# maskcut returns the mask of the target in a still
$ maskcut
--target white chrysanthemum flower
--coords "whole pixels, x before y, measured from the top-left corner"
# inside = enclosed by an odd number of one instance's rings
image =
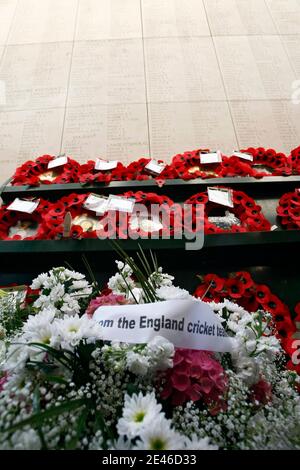
[[[110,288],[114,294],[120,295],[121,294],[125,295],[129,295],[130,291],[132,291],[136,286],[134,282],[130,276],[125,276],[122,272],[123,276],[119,273],[117,273],[109,279],[108,284],[108,288]]]
[[[172,367],[173,365],[173,358],[175,351],[174,345],[169,341],[163,337],[158,335],[153,338],[148,344],[145,349],[145,353],[150,357],[152,365],[152,369],[156,370],[160,370],[162,371]]]
[[[162,268],[158,268],[158,271],[157,271],[153,273],[149,276],[149,282],[153,285],[161,287],[166,286],[172,286],[173,284],[174,276],[162,272]]]
[[[65,275],[66,279],[69,278],[71,278],[75,280],[81,280],[85,278],[85,275],[81,273],[67,269],[63,268],[57,268],[63,270],[61,271],[62,275]]]
[[[134,374],[140,376],[145,376],[147,373],[149,369],[150,364],[148,358],[142,355],[131,350],[129,350],[126,355],[126,364],[129,370]]]
[[[86,280],[83,274],[71,271],[62,267],[57,268],[54,268],[46,274],[44,273],[34,280],[32,284],[32,287],[41,289],[41,293],[34,303],[34,307],[38,309],[44,308],[52,305],[57,307],[57,317],[62,313],[69,315],[80,313],[80,309],[79,300],[88,296],[92,293],[92,288]]]
[[[55,320],[54,325],[55,325],[58,338],[58,341],[63,349],[71,350],[80,343],[83,339],[89,343],[93,343],[101,338],[101,328],[99,324],[95,321],[91,319],[86,316],[80,317],[76,313],[76,315]]]
[[[122,417],[119,420],[117,426],[118,433],[121,435],[125,435],[129,438],[132,438],[140,434],[142,430],[149,427],[151,423],[155,422],[160,413],[162,408],[160,404],[157,404],[154,392],[146,394],[144,397],[141,391],[138,395],[134,394],[130,397],[129,395],[125,395],[125,400]]]
[[[188,450],[218,450],[218,446],[210,444],[209,442],[209,438],[207,437],[198,439],[200,438],[195,434],[193,434],[190,438],[186,438],[185,441],[185,449]]]
[[[34,290],[39,289],[46,283],[48,279],[48,274],[46,273],[41,273],[38,277],[33,280],[31,286],[29,287]]]
[[[49,295],[51,302],[51,303],[55,303],[63,299],[63,298],[65,294],[65,288],[64,284],[58,283],[52,289]]]
[[[165,418],[161,413],[156,419],[151,421],[148,426],[144,428],[140,434],[140,440],[137,441],[134,449],[137,450],[180,450],[184,449],[185,442],[185,438],[175,431],[171,429],[171,422]]]
[[[33,315],[29,315],[29,316],[23,327],[23,331],[25,335],[26,336],[30,336],[40,329],[42,329],[46,326],[52,323],[55,317],[56,311],[56,310],[53,306],[49,306],[38,313],[39,314]]]
[[[157,289],[156,288],[156,293],[157,297],[161,300],[172,300],[187,299],[191,297],[191,296],[187,290],[179,288],[180,287],[170,286],[163,286]]]
[[[88,288],[88,292],[91,293],[92,289],[89,285],[87,281],[83,279],[79,280],[74,280],[71,286],[70,285],[70,290],[84,290]]]
[[[66,315],[72,315],[79,314],[80,312],[80,307],[78,302],[76,298],[75,298],[70,294],[65,294],[64,298],[63,299],[64,302],[60,310]]]
[[[36,309],[43,309],[52,306],[52,302],[49,296],[42,294],[35,300],[35,301],[33,305]]]
[[[118,439],[108,443],[108,450],[131,450],[132,448],[132,441],[123,436],[119,436]]]
[[[56,330],[53,324],[53,322],[56,313],[56,309],[51,306],[49,306],[36,315],[30,315],[27,320],[23,327],[23,333],[22,340],[28,343],[35,342],[52,345],[56,342]]]

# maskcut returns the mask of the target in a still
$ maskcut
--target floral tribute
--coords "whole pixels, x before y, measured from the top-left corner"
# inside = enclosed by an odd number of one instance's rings
[[[12,179],[11,184],[15,186],[27,185],[32,186],[38,186],[41,184],[59,184],[74,183],[78,182],[78,175],[80,167],[80,164],[74,160],[68,157],[68,162],[61,166],[52,169],[48,169],[48,163],[56,158],[48,154],[47,155],[39,156],[35,161],[28,161],[19,167],[17,169]]]
[[[276,150],[272,149],[266,149],[262,147],[256,148],[249,147],[249,148],[240,151],[250,154],[253,158],[253,161],[247,161],[247,163],[251,169],[251,173],[248,174],[254,177],[259,178],[267,176],[287,176],[292,174],[292,169],[289,160],[285,154],[276,152]]]
[[[47,225],[46,220],[47,212],[51,205],[48,201],[40,199],[37,209],[31,214],[8,210],[6,205],[0,207],[0,240],[35,240],[50,238],[50,231]]]
[[[292,150],[290,155],[288,158],[289,165],[291,166],[293,174],[295,174],[299,175],[300,173],[300,146]]]
[[[249,161],[244,160],[236,156],[223,156],[221,168],[219,172],[219,177],[231,177],[240,176],[238,177],[254,176],[253,168],[249,165]]]
[[[176,177],[181,179],[188,180],[196,178],[201,178],[205,179],[209,178],[213,178],[221,176],[222,163],[202,164],[200,162],[200,155],[209,152],[209,149],[196,149],[198,150],[188,151],[183,153],[175,155],[172,160],[172,164]]]
[[[138,192],[129,191],[123,194],[124,197],[135,199],[136,203],[145,206],[145,214],[139,214],[138,211],[134,211],[132,215],[127,218],[123,217],[123,221],[120,225],[118,234],[120,238],[127,238],[128,234],[128,227],[130,230],[130,234],[137,234],[141,237],[147,237],[151,234],[156,234],[159,236],[173,236],[177,228],[181,231],[182,223],[182,211],[179,204],[175,204],[173,200],[166,196],[150,192],[136,191]],[[155,215],[155,207],[157,207],[158,211]]]
[[[201,283],[197,288],[194,294],[197,298],[201,298],[204,301],[217,303],[231,301],[235,302],[240,306],[250,312],[254,312],[262,310],[271,314],[273,322],[276,326],[276,336],[280,339],[282,347],[288,355],[292,354],[291,343],[296,330],[295,325],[291,318],[291,314],[288,306],[281,301],[275,294],[273,294],[268,286],[263,284],[257,284],[248,272],[239,272],[230,274],[229,277],[222,277],[215,274],[209,274],[200,277]],[[299,366],[298,370],[300,374]]]
[[[293,192],[285,193],[280,199],[276,210],[280,221],[283,227],[289,230],[292,229],[300,229],[300,190],[297,189]]]
[[[126,167],[120,162],[118,162],[116,167],[110,170],[106,170],[104,171],[95,169],[95,161],[90,160],[84,164],[80,165],[79,176],[79,182],[84,184],[103,183],[108,184],[112,181],[118,181],[126,179]]]
[[[158,174],[153,174],[145,168],[151,159],[147,158],[140,158],[139,160],[132,162],[127,166],[126,171],[126,180],[146,180],[154,178],[158,181],[163,181],[167,179],[172,179],[176,178],[176,173],[172,164],[166,164],[163,170]],[[161,160],[156,161],[161,164],[165,163]]]
[[[48,162],[56,158],[49,155],[40,156],[34,161],[28,161],[16,169],[11,185],[27,185],[36,186],[40,184],[65,183],[79,182],[83,184],[103,183],[108,184],[112,181],[129,181],[155,179],[159,185],[170,179],[179,179],[188,180],[198,178],[202,179],[239,176],[243,177],[247,176],[259,178],[267,176],[287,176],[300,173],[300,147],[295,148],[288,157],[283,153],[270,149],[250,147],[239,151],[251,155],[254,161],[241,158],[235,155],[222,155],[222,161],[208,164],[200,163],[200,155],[211,151],[207,149],[198,149],[177,154],[172,159],[171,164],[165,164],[163,171],[159,174],[150,173],[145,166],[150,162],[150,158],[141,157],[125,166],[122,162],[118,162],[115,168],[106,170],[95,170],[95,161],[89,160],[81,165],[73,159],[68,158],[68,163],[48,171]],[[164,163],[161,159],[158,163]]]
[[[180,301],[191,297],[189,293],[173,284],[174,279],[159,267],[153,255],[151,263],[141,251],[138,262],[117,250],[124,257],[117,264],[117,273],[109,279],[106,289],[101,291],[96,281],[89,283],[83,274],[60,267],[39,275],[32,283],[31,288],[35,290],[35,301],[29,305],[9,305],[0,299],[1,364],[0,381],[0,448],[5,449],[73,449],[98,450],[104,449],[189,450],[236,449],[300,449],[300,402],[296,387],[300,382],[296,373],[286,368],[286,359],[271,313],[258,307],[250,311],[229,299],[211,303],[211,308],[223,323],[226,333],[234,339],[236,346],[231,353],[217,353],[176,348],[158,332],[148,344],[132,344],[103,341],[101,337],[102,328],[94,317],[95,309],[99,315],[103,305],[155,303],[172,299]],[[10,317],[21,318],[21,323],[6,329]],[[216,278],[217,292],[222,292],[221,280]]]
[[[97,230],[101,228],[101,220],[102,216],[96,216],[96,213],[85,208],[84,204],[89,195],[90,194],[82,194],[72,193],[63,197],[56,202],[51,204],[50,208],[45,216],[45,221],[49,231],[49,239],[60,239],[63,235],[63,228],[65,216],[69,212],[72,218],[72,222],[70,234],[70,238],[97,238]]]
[[[193,209],[193,224],[198,226],[196,218],[202,215],[198,215],[197,206],[200,204],[204,205],[204,229],[206,234],[216,233],[237,232],[269,231],[271,227],[270,222],[263,216],[261,206],[257,205],[254,199],[250,197],[242,191],[231,190],[233,207],[226,207],[216,203],[209,201],[207,192],[197,193],[185,201],[185,204],[191,204]]]

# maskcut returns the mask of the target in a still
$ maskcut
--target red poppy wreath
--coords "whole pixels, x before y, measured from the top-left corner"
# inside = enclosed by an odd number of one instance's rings
[[[259,178],[267,176],[287,176],[292,174],[292,169],[287,157],[285,154],[276,152],[274,149],[266,149],[262,147],[256,148],[249,147],[249,148],[242,150],[240,152],[251,154],[254,160],[247,162],[252,169],[252,176]]]
[[[172,236],[177,229],[181,229],[181,208],[179,204],[175,204],[169,197],[152,193],[146,193],[141,191],[135,192],[130,191],[123,194],[123,197],[134,199],[136,203],[145,206],[145,211],[140,211],[136,205],[132,214],[128,214],[127,218],[121,213],[118,222],[118,236],[121,238],[127,238],[130,229],[130,234],[136,234],[142,237],[148,237],[149,235],[166,236]]]
[[[47,239],[49,234],[49,230],[45,221],[45,217],[46,211],[50,208],[51,204],[48,201],[40,200],[39,205],[32,214],[16,211],[7,210],[7,206],[2,206],[0,209],[0,240],[32,240]]]
[[[238,272],[230,274],[227,278],[219,276],[215,274],[210,274],[200,277],[201,281],[194,294],[195,296],[207,302],[221,302],[225,299],[233,301],[250,312],[255,312],[261,309],[268,312],[272,315],[274,321],[283,347],[287,349],[289,336],[295,332],[295,325],[291,318],[290,310],[287,305],[282,302],[277,296],[273,294],[267,285],[259,284],[255,283],[251,276],[248,272]]]
[[[117,162],[116,167],[112,169],[108,170],[97,170],[95,167],[95,161],[90,160],[86,163],[80,166],[79,175],[79,182],[83,184],[89,184],[97,182],[102,182],[107,184],[111,181],[118,181],[126,179],[126,168],[121,162]]]
[[[299,175],[300,173],[300,146],[292,150],[290,155],[288,158],[288,162],[292,169],[292,173],[295,174]]]
[[[253,199],[243,192],[231,190],[231,194],[233,207],[228,207],[209,201],[208,192],[197,193],[185,201],[185,204],[192,204],[192,232],[201,224],[202,215],[197,210],[197,206],[201,204],[204,205],[204,229],[206,234],[218,233],[235,232],[269,231],[271,227],[270,223],[264,216],[261,211],[261,206],[257,205],[254,199]],[[226,190],[228,188],[219,188]]]
[[[294,192],[290,192],[283,195],[280,199],[276,211],[282,226],[289,230],[294,229],[300,229],[300,190],[295,190]]]
[[[130,163],[126,168],[126,180],[146,180],[154,178],[158,180],[172,179],[177,178],[172,165],[165,164],[164,168],[159,174],[153,173],[145,167],[150,163],[151,159],[147,158],[141,158],[138,160]],[[157,162],[163,165],[165,163],[161,160],[157,160]]]
[[[221,168],[219,172],[219,176],[222,177],[246,176],[254,176],[254,172],[248,161],[246,161],[236,156],[227,157],[223,156]]]
[[[76,161],[68,157],[67,159],[67,163],[53,168],[54,169],[48,169],[48,164],[56,158],[50,155],[44,155],[39,157],[34,161],[28,161],[18,167],[12,179],[12,185],[17,186],[23,185],[36,186],[43,184],[63,184],[67,183],[78,182],[78,174],[80,166]]]
[[[220,162],[208,164],[202,164],[200,161],[200,155],[210,152],[208,149],[196,149],[198,150],[184,152],[183,154],[178,154],[173,157],[172,162],[173,169],[175,174],[176,178],[180,178],[186,180],[197,178],[204,178],[202,179],[218,177],[220,174],[222,166]]]
[[[101,222],[102,216],[96,216],[96,212],[90,210],[84,207],[84,203],[90,194],[79,194],[73,193],[64,197],[63,197],[56,202],[52,204],[45,217],[45,222],[49,230],[49,238],[54,239],[58,239],[62,237],[65,217],[68,212],[71,214],[72,220],[70,234],[70,238],[97,238],[97,229],[101,228]]]

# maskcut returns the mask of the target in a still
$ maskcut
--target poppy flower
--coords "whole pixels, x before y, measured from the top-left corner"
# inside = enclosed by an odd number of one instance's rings
[[[226,282],[225,283],[225,286],[227,290],[229,296],[235,299],[242,297],[245,291],[245,287],[243,283],[237,279],[235,278],[224,281]]]
[[[273,315],[275,315],[281,312],[282,310],[282,305],[278,298],[275,295],[271,294],[267,302],[263,304],[266,309]]]
[[[210,285],[211,290],[213,290],[217,292],[219,292],[223,290],[225,282],[225,279],[222,278],[214,274],[208,274],[203,277],[203,282],[204,280],[205,284]]]
[[[239,279],[243,284],[246,290],[247,289],[251,288],[254,286],[254,282],[250,274],[246,271],[239,271],[241,272],[236,272],[235,277]]]
[[[59,202],[52,204],[52,205],[48,210],[48,216],[51,217],[53,216],[58,217],[62,217],[65,213],[65,209],[66,211],[64,204],[60,202]]]
[[[265,285],[257,285],[255,291],[256,298],[258,302],[263,303],[268,303],[270,300],[271,292],[269,288]]]

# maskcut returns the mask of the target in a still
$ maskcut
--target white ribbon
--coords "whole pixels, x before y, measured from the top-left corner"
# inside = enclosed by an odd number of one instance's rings
[[[152,340],[155,336],[159,335],[164,337],[173,343],[175,347],[191,349],[224,352],[232,351],[234,344],[234,340],[226,335],[220,319],[207,303],[191,299],[185,300],[171,300],[154,303],[130,305],[102,306],[96,310],[93,317],[101,326],[104,340],[138,344],[147,343]]]

